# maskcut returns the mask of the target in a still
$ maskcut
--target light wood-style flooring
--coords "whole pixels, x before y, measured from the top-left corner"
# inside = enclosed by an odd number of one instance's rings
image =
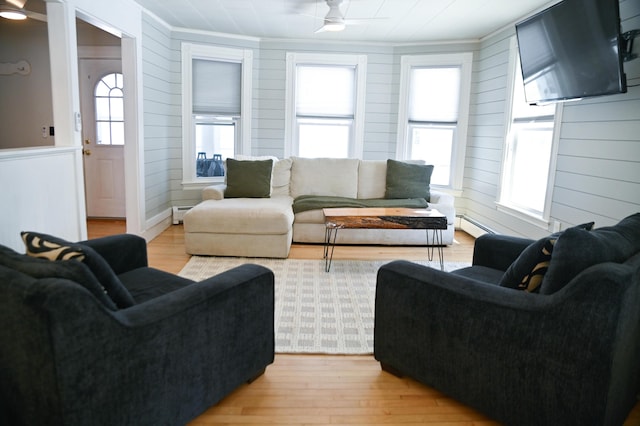
[[[243,385],[220,402],[192,421],[188,426],[223,425],[413,425],[485,426],[498,424],[482,414],[459,403],[434,389],[407,378],[398,378],[382,371],[372,356],[298,355],[277,354],[274,363],[268,367],[265,374],[251,384]],[[175,274],[182,269],[190,257],[184,251],[184,234],[182,225],[173,225],[148,244],[149,265]],[[425,249],[413,247],[337,246],[334,255],[334,259],[363,259],[367,260],[406,259],[425,259]],[[463,232],[456,232],[454,245],[445,248],[445,261],[471,261],[474,238]],[[89,220],[88,225],[89,238],[125,232],[124,221]],[[318,259],[322,257],[322,245],[293,244],[289,258]],[[630,414],[623,426],[640,426],[640,402]]]

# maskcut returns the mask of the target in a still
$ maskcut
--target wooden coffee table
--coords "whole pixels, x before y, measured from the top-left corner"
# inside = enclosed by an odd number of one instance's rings
[[[428,259],[433,261],[434,248],[437,250],[441,269],[444,270],[442,230],[447,229],[447,217],[435,209],[389,208],[323,208],[326,229],[324,255],[326,272],[329,272],[337,235],[339,229],[425,229],[427,247]]]

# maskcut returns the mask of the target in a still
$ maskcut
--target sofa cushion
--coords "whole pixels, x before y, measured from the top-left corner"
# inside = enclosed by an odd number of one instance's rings
[[[117,308],[115,304],[108,295],[105,288],[101,285],[88,267],[80,261],[76,260],[69,260],[51,261],[47,259],[33,257],[26,255],[20,254],[7,247],[0,245],[0,264],[14,270],[37,279],[48,278],[57,278],[69,280],[85,288],[110,310],[116,310]]]
[[[279,159],[274,163],[272,175],[272,196],[289,196],[290,192],[290,185],[292,161],[289,157],[284,159]]]
[[[271,194],[271,180],[273,160],[244,161],[228,158],[226,164],[227,170],[226,174],[227,178],[227,185],[224,194],[226,198],[268,198]]]
[[[387,160],[361,160],[359,165],[358,174],[358,192],[357,197],[361,199],[369,199],[384,198],[386,190],[386,176]]]
[[[358,191],[358,171],[359,159],[332,158],[310,158],[292,157],[291,180],[290,186],[291,196],[295,198],[302,195],[315,195],[334,196],[356,198]]]
[[[294,218],[292,207],[292,199],[287,196],[280,196],[263,199],[243,198],[233,198],[221,200],[205,200],[188,211],[185,216],[184,226],[185,232],[190,233],[254,234],[259,235],[287,234],[291,231]]]
[[[408,163],[389,159],[387,160],[386,185],[385,198],[423,198],[430,201],[430,181],[434,166],[432,165],[421,165]]]
[[[499,284],[504,287],[512,288],[536,293],[540,291],[540,286],[547,271],[552,255],[555,244],[562,232],[557,232],[534,242],[524,249],[515,261],[511,264],[502,277]],[[574,227],[587,230],[592,229],[594,222],[585,223]]]
[[[576,227],[568,229],[561,234],[555,245],[548,271],[542,283],[540,293],[545,294],[551,294],[560,290],[576,276],[586,268],[604,262],[614,262],[621,263],[640,251],[640,213],[636,213],[620,221],[617,225],[599,228],[590,231]]]
[[[21,235],[26,247],[26,254],[32,256],[52,260],[65,260],[71,258],[81,261],[88,267],[95,276],[100,284],[105,288],[109,297],[111,298],[118,308],[124,308],[132,306],[136,303],[127,290],[122,284],[106,261],[92,247],[78,243],[72,243],[50,235],[33,232],[22,232]]]

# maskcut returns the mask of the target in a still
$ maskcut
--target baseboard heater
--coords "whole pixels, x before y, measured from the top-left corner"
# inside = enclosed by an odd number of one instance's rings
[[[482,235],[487,233],[494,234],[496,232],[480,223],[465,216],[461,216],[460,228],[467,233],[475,238],[477,238]]]
[[[182,223],[184,218],[184,214],[194,206],[173,206],[172,210],[172,214],[173,224],[176,225]]]

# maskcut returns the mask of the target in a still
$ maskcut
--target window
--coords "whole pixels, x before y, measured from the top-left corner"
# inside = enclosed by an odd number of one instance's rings
[[[252,55],[251,51],[194,45],[186,43],[183,46],[183,64],[182,68],[183,84],[183,186],[198,185],[223,180],[224,173],[223,162],[226,158],[250,151],[250,110]]]
[[[94,91],[96,114],[96,128],[97,144],[104,145],[124,145],[124,108],[123,75],[120,73],[113,73],[105,76],[97,83]]]
[[[501,180],[500,205],[535,219],[545,220],[548,215],[550,171],[555,154],[554,132],[557,108],[562,108],[555,104],[540,106],[526,104],[524,92],[524,86],[515,42],[512,46],[512,57],[510,70],[512,78],[511,91],[511,111],[505,141],[505,150]]]
[[[461,54],[414,56],[403,56],[401,60],[401,75],[399,120],[397,158],[402,159],[422,160],[435,166],[430,183],[444,187],[461,188],[468,117],[468,108],[472,54]]]
[[[304,157],[360,158],[362,154],[363,126],[363,109],[366,69],[366,56],[294,54],[290,52],[287,56],[287,114],[285,156],[294,155]]]

